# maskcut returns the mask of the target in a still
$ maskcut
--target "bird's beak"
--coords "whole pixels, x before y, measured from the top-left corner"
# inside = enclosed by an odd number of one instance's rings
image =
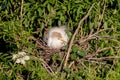
[[[65,44],[66,42],[63,38],[59,38],[59,40],[63,41]]]

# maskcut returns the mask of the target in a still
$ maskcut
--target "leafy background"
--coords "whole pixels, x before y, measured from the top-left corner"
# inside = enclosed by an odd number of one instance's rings
[[[120,62],[119,58],[120,54],[120,18],[120,1],[118,0],[46,0],[48,1],[42,0],[4,0],[0,1],[0,79],[3,80],[10,80],[14,79],[19,80],[54,80],[52,79],[59,80],[84,80],[119,80],[120,78]],[[49,62],[43,63],[42,59],[40,58],[46,59],[46,57],[41,57],[41,55],[44,51],[40,49],[37,48],[37,46],[34,41],[30,40],[28,37],[33,36],[41,42],[43,39],[44,34],[43,33],[45,29],[48,29],[54,26],[58,26],[65,25],[67,26],[68,33],[70,40],[78,25],[79,21],[86,15],[88,11],[92,4],[95,4],[88,18],[82,23],[81,27],[74,40],[73,46],[71,50],[68,62],[68,67],[64,68],[59,71],[58,69],[63,59],[63,55],[67,52],[68,46],[65,47],[62,51],[55,53],[51,56],[49,58]],[[25,65],[17,64],[15,64],[15,62],[12,58],[12,54],[16,54],[20,51],[24,51],[32,58],[28,61],[27,61]],[[47,70],[43,65],[44,64],[48,64],[51,69],[53,70],[54,74],[48,73]],[[97,34],[93,36],[88,39],[89,36],[90,35],[95,33],[98,32]],[[102,17],[103,7],[104,9],[105,3],[106,5],[104,12],[103,17],[102,19]],[[99,28],[98,23],[101,22],[101,24]],[[86,41],[83,40],[87,39]]]

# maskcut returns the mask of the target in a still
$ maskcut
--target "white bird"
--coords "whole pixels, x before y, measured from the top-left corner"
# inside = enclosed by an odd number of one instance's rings
[[[46,40],[45,40],[47,44],[48,47],[54,49],[58,49],[62,48],[62,47],[67,45],[68,41],[68,36],[65,31],[66,30],[66,26],[62,26],[60,27],[55,27],[51,28],[45,36],[44,36]]]

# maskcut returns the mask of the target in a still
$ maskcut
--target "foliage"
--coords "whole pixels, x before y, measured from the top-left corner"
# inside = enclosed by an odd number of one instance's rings
[[[120,8],[120,1],[118,0],[62,0],[8,0],[2,0],[4,1],[0,1],[0,62],[0,79],[3,80],[10,80],[14,79],[19,80],[51,80],[55,79],[60,80],[84,80],[82,79],[89,80],[114,80],[112,79],[119,80],[120,78],[120,60],[114,56],[120,56],[119,44],[120,44]],[[63,55],[55,54],[51,57],[52,65],[48,65],[53,69],[54,75],[50,74],[47,72],[39,55],[42,54],[42,50],[38,50],[36,45],[33,41],[29,39],[31,35],[32,36],[36,37],[40,41],[42,41],[43,33],[44,29],[48,29],[52,27],[53,26],[59,26],[63,25],[63,24],[67,26],[69,38],[71,39],[72,35],[75,31],[77,27],[79,22],[87,13],[89,9],[93,3],[95,3],[94,7],[91,12],[91,13],[87,19],[82,23],[81,28],[77,34],[76,38],[74,39],[74,43],[70,53],[71,53],[69,59],[68,63],[68,67],[59,71],[58,68],[62,62],[63,58]],[[30,56],[35,56],[30,59],[30,60],[26,62],[26,65],[16,64],[12,58],[12,55],[20,51],[24,51]],[[103,19],[102,17],[103,9],[106,2],[105,12],[104,10]],[[65,49],[61,54],[65,53],[67,51],[65,46]],[[108,57],[113,55],[113,58]],[[101,22],[101,25],[99,26],[99,22]],[[44,64],[46,64],[45,61]]]

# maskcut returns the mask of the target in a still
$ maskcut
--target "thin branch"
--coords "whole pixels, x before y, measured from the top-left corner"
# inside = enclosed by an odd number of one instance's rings
[[[88,58],[88,60],[98,60],[96,61],[101,60],[102,60],[115,59],[120,59],[120,56],[109,56],[107,57],[94,58]]]
[[[54,75],[55,74],[51,67],[42,59],[40,59],[43,63],[45,66],[44,65],[45,69],[48,69],[46,70],[50,72]]]
[[[120,44],[120,41],[114,39],[110,39],[110,40],[119,44]]]
[[[64,55],[60,65],[57,69],[57,72],[60,72],[62,68],[64,61],[65,57]]]
[[[94,5],[94,3],[90,8],[88,12],[80,21],[76,30],[71,39],[68,50],[66,56],[64,64],[64,69],[67,65],[68,59],[70,55],[70,53],[73,43],[74,39],[80,28],[83,21],[90,15],[90,11],[91,11]]]
[[[29,36],[31,37],[27,38],[36,42],[38,48],[42,49],[46,52],[52,53],[59,52],[59,50],[55,49],[48,48],[48,47],[43,44],[43,43],[38,40],[33,36]]]
[[[104,28],[106,29],[102,29],[93,34],[94,35],[96,35],[101,32],[108,30],[115,30],[112,28]]]
[[[120,49],[119,45],[117,48],[117,46],[115,47],[107,47],[102,49],[98,49],[97,52],[97,53],[107,50],[114,48],[112,49]]]
[[[43,49],[46,49],[46,47],[42,45],[44,43],[39,42],[34,36],[30,36],[29,39],[35,41],[38,46]]]
[[[114,30],[111,28],[105,28],[107,29],[102,29],[98,31],[93,34],[91,34],[92,32],[90,34],[90,35],[87,36],[86,39],[80,39],[79,45],[80,44],[92,39],[97,38],[96,35],[97,35],[101,32],[108,30]]]
[[[86,60],[85,61],[98,64],[108,64],[104,61],[101,61],[101,62],[93,60],[89,60],[89,58]]]
[[[101,25],[101,21],[102,22],[105,11],[106,5],[106,0],[104,0],[104,5],[101,17],[99,23],[98,21],[98,26],[97,31],[99,31]]]
[[[35,57],[36,56],[31,56],[31,59],[40,60],[41,61],[43,66],[49,74],[51,74],[55,75],[54,71],[52,69],[43,59]]]
[[[112,47],[106,47],[102,49],[99,49],[94,53],[86,56],[86,58],[95,56],[96,55],[101,52],[111,49],[120,49],[120,46],[114,46]]]
[[[51,74],[51,72],[49,71],[44,63],[42,63],[43,66],[48,73]]]
[[[71,67],[75,62],[76,61],[72,61],[68,67],[68,68],[72,68]]]
[[[87,66],[86,66],[82,60],[78,59],[77,61],[85,68],[88,70],[89,70]]]
[[[22,26],[22,22],[23,14],[23,8],[24,0],[21,0],[21,8],[20,12],[21,24]]]

